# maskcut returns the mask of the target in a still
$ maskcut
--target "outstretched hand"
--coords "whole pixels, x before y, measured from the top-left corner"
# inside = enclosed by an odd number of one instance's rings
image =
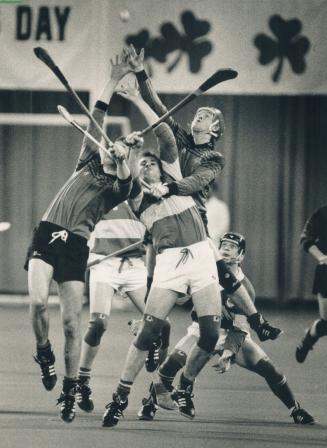
[[[130,66],[127,62],[126,58],[123,53],[120,55],[116,55],[114,59],[110,59],[111,67],[111,79],[112,79],[118,82],[119,81],[127,74],[131,72],[132,70]]]
[[[123,56],[128,64],[131,70],[131,71],[138,72],[144,70],[144,48],[141,49],[139,53],[138,54],[135,48],[132,44],[128,47],[123,48]]]
[[[134,83],[132,82],[120,85],[116,90],[116,93],[126,99],[132,102],[135,102],[141,100],[141,97],[139,93],[138,83],[136,79],[135,78]]]
[[[227,372],[231,367],[231,361],[232,357],[230,352],[228,350],[224,350],[223,354],[220,357],[217,363],[211,366],[216,370],[216,372],[221,374]]]

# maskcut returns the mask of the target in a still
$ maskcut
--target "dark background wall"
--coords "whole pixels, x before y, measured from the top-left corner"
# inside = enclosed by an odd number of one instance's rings
[[[300,97],[254,96],[207,96],[178,113],[175,117],[187,127],[197,106],[206,104],[220,107],[225,115],[226,132],[217,147],[226,157],[227,163],[220,176],[221,196],[230,206],[233,230],[242,232],[247,238],[248,246],[245,269],[255,284],[258,296],[284,301],[294,298],[307,298],[311,296],[311,277],[314,264],[308,255],[304,254],[299,245],[299,237],[306,218],[318,207],[327,203],[327,97],[315,96]],[[61,126],[16,126],[0,125],[0,220],[13,223],[10,231],[0,234],[0,292],[27,292],[27,277],[22,268],[25,254],[33,228],[42,215],[50,201],[74,169],[81,142],[81,136],[72,128]],[[144,121],[138,112],[120,99],[116,99],[113,104],[114,114],[130,115],[132,130],[144,127]],[[180,99],[180,95],[162,95],[167,106],[174,104]],[[146,139],[146,147],[153,147],[155,142],[152,136]],[[55,112],[54,108],[46,112]]]

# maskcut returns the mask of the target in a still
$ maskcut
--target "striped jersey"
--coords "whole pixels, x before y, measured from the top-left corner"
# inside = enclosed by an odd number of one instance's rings
[[[88,239],[96,224],[103,215],[105,213],[127,198],[131,188],[131,178],[124,180],[120,180],[115,176],[104,173],[100,157],[97,146],[87,138],[85,137],[83,142],[81,151],[75,171],[60,190],[51,203],[42,218],[42,221],[47,221],[58,225],[76,234]],[[97,122],[102,126],[107,106],[105,103],[98,101],[93,111],[93,115]],[[99,141],[101,137],[100,132],[91,121],[88,128],[89,133]]]
[[[91,252],[100,255],[108,255],[112,253],[125,248],[130,245],[144,239],[145,226],[140,222],[126,202],[123,202],[105,214],[101,220],[97,224],[91,236],[92,243]],[[123,257],[140,257],[144,255],[144,249],[141,245],[139,248],[124,252]]]
[[[135,180],[130,197],[130,202],[131,206],[152,236],[153,244],[155,252],[159,253],[168,248],[183,247],[202,241],[206,240],[206,232],[201,217],[192,196],[179,196],[173,195],[161,200],[157,200],[152,196],[143,191],[139,183]],[[173,133],[167,124],[162,123],[155,130],[159,145],[160,156],[166,182],[182,179],[178,157],[178,153],[175,140]]]

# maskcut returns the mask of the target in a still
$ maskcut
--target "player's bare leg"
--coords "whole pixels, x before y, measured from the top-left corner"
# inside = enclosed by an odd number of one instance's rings
[[[75,397],[77,382],[77,377],[81,348],[81,322],[82,300],[84,288],[84,283],[79,281],[69,281],[58,284],[58,288],[60,300],[62,321],[65,339],[64,351],[65,369],[65,376],[63,382],[63,387],[61,395],[57,403],[61,403],[61,418],[68,423],[74,420],[75,414]]]
[[[210,358],[210,356],[214,349],[218,339],[221,311],[221,307],[220,292],[217,283],[212,283],[206,287],[192,294],[194,308],[198,316],[199,327],[200,331],[200,337],[197,343],[191,350],[187,359],[184,370],[180,378],[179,389],[174,393],[173,398],[177,401],[181,414],[189,418],[193,418],[195,414],[194,406],[192,400],[193,383],[196,377],[200,372]]]
[[[136,377],[144,365],[148,352],[152,344],[159,336],[167,316],[175,304],[177,297],[177,292],[155,287],[151,289],[145,308],[142,325],[135,339],[129,349],[119,384],[116,393],[113,394],[113,401],[107,405],[107,410],[104,415],[103,420],[103,426],[115,426],[118,422],[123,410],[127,407],[130,390]]]
[[[49,335],[49,324],[48,301],[50,284],[52,279],[53,271],[52,266],[39,259],[31,259],[29,263],[28,280],[28,286],[30,298],[30,315],[37,345],[36,354],[34,357],[35,361],[40,365],[42,381],[46,390],[52,390],[56,384],[57,378],[54,367],[55,359],[48,337]]]
[[[319,292],[317,296],[319,308],[320,319],[316,320],[312,325],[306,332],[304,337],[298,346],[296,350],[296,360],[300,363],[304,362],[309,352],[320,338],[327,335],[327,297],[325,297],[321,294]]]

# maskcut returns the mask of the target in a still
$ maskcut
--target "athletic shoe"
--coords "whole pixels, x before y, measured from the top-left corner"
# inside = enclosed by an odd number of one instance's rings
[[[299,424],[303,425],[308,424],[312,425],[316,423],[315,422],[314,417],[309,414],[305,409],[301,408],[299,403],[296,403],[296,405],[293,409],[290,415],[293,419],[295,423],[295,424]]]
[[[152,346],[149,351],[145,362],[145,367],[148,372],[153,372],[158,369],[159,363],[159,356],[160,346],[161,344],[157,342],[153,342]]]
[[[192,399],[194,395],[193,395],[191,386],[189,386],[184,390],[179,389],[172,392],[171,397],[177,403],[179,410],[180,413],[184,416],[192,420],[195,416],[195,410],[194,405]]]
[[[139,411],[137,415],[138,415],[139,420],[143,420],[152,421],[158,408],[152,395],[150,395],[150,397],[142,399],[142,406]]]
[[[106,410],[103,417],[102,422],[102,426],[105,427],[112,427],[117,425],[119,420],[123,415],[123,411],[127,408],[128,402],[128,398],[124,401],[122,401],[117,393],[114,393],[112,398],[114,400],[106,405]]]
[[[308,329],[304,337],[296,349],[295,356],[298,363],[303,363],[305,360],[310,350],[313,350],[313,346],[317,341],[320,338],[313,336],[310,335],[310,330]]]
[[[259,336],[260,341],[274,340],[276,339],[283,334],[283,330],[280,329],[276,327],[271,326],[266,320],[258,329],[257,332],[258,338]]]
[[[94,405],[93,401],[91,397],[92,391],[88,383],[79,383],[77,384],[76,393],[76,400],[79,407],[79,408],[88,413],[93,411],[94,409]]]
[[[42,354],[38,353],[33,357],[36,363],[38,363],[41,369],[41,376],[42,382],[46,390],[50,391],[54,388],[57,381],[57,378],[54,365],[55,361],[55,357],[53,351],[50,349],[48,353],[44,354],[43,352]]]
[[[67,423],[71,423],[74,420],[76,412],[75,399],[75,388],[68,393],[62,391],[60,396],[58,400],[57,401],[57,405],[61,403],[60,413],[61,419]]]
[[[159,383],[154,383],[153,385],[155,392],[156,402],[158,406],[164,409],[169,410],[174,410],[178,409],[178,406],[176,402],[172,399],[171,392],[166,388],[162,382],[157,382]]]

